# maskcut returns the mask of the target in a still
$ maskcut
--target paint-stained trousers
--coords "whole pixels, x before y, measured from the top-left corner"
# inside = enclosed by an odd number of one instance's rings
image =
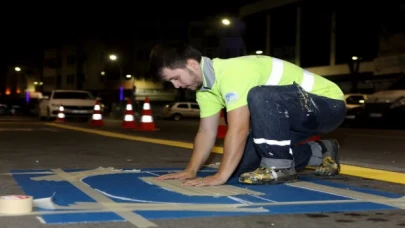
[[[322,134],[333,131],[342,123],[345,117],[346,109],[345,103],[340,100],[331,99],[315,95],[307,92],[301,87],[295,83],[291,85],[281,86],[258,86],[251,89],[248,95],[248,103],[251,119],[251,130],[245,147],[244,156],[233,175],[239,175],[244,172],[252,171],[260,166],[282,168],[287,168],[294,167],[298,170],[303,168],[313,161],[321,161],[321,146],[314,146],[314,142],[299,144],[301,142],[316,135]]]

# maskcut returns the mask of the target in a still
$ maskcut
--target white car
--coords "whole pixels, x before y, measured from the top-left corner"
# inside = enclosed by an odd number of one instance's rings
[[[385,119],[391,121],[399,121],[403,122],[403,117],[405,114],[405,90],[383,90],[385,91],[380,91],[374,94],[370,95],[368,100],[366,102],[366,111],[369,119]]]
[[[38,113],[40,119],[43,119],[44,117],[49,120],[49,119],[56,118],[59,111],[59,107],[63,105],[64,113],[66,118],[71,117],[90,118],[92,114],[97,100],[90,92],[83,90],[53,90],[49,96],[43,96],[39,104],[39,108]]]
[[[346,117],[344,117],[348,120],[354,120],[358,118],[359,116],[363,114],[365,108],[365,104],[368,98],[368,95],[364,94],[345,94],[344,99],[346,106],[347,111],[346,112]]]
[[[200,116],[200,111],[198,103],[194,102],[177,102],[166,105],[163,109],[162,112],[162,118],[171,118],[177,121],[183,118],[199,118]]]

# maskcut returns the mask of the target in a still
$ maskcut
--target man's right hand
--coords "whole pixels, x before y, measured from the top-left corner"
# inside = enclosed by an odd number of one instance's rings
[[[162,175],[158,177],[155,178],[159,180],[174,179],[178,179],[183,180],[188,179],[192,179],[196,177],[196,172],[184,170],[184,171]]]
[[[193,170],[199,170],[203,163],[207,160],[214,145],[216,140],[217,127],[219,123],[220,112],[209,117],[201,118],[198,132],[194,140],[194,144],[193,153],[190,161],[185,170],[178,172],[164,175],[154,178],[158,180],[174,179],[178,179],[183,180],[196,178],[197,171]]]

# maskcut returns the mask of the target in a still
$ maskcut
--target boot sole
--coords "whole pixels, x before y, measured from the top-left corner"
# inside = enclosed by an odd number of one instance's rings
[[[273,185],[287,183],[291,183],[296,182],[298,181],[298,177],[299,176],[295,175],[289,178],[283,178],[271,181],[252,181],[252,183],[248,183],[240,181],[238,182],[242,184],[255,185]]]

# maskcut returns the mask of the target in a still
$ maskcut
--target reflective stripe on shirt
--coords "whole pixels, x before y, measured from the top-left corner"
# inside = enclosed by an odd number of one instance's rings
[[[275,58],[272,58],[272,69],[269,77],[267,83],[266,81],[266,85],[278,85],[280,81],[283,74],[284,66],[283,61],[279,59]]]
[[[283,75],[284,69],[284,65],[282,60],[276,58],[272,58],[272,69],[269,77],[265,85],[278,85],[280,82]],[[300,86],[303,87],[304,91],[311,92],[313,88],[315,79],[313,73],[305,70],[303,72],[303,79]]]

